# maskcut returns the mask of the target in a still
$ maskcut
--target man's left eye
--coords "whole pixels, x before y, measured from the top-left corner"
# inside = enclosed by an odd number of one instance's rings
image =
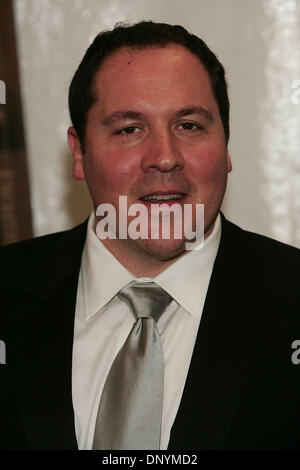
[[[200,129],[200,126],[194,123],[190,122],[186,122],[182,124],[178,127],[181,127],[183,130],[188,131],[195,131]]]

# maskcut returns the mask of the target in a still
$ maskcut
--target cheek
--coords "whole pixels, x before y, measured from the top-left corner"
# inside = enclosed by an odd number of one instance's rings
[[[88,155],[86,155],[85,168],[86,177],[95,184],[99,185],[100,188],[114,192],[116,188],[120,188],[124,186],[128,181],[131,169],[128,160],[121,157],[123,156],[113,153],[100,153],[92,152]]]
[[[191,169],[194,175],[194,179],[203,184],[207,184],[217,182],[222,178],[226,177],[226,159],[225,150],[205,149],[192,159],[193,164]]]

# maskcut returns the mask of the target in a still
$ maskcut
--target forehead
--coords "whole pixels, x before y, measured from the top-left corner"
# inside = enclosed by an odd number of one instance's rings
[[[121,47],[109,55],[103,62],[100,67],[100,69],[117,66],[132,65],[136,65],[140,63],[146,64],[147,63],[163,61],[163,62],[175,65],[184,61],[194,62],[198,64],[202,64],[200,58],[194,54],[187,48],[179,44],[172,43],[162,46],[133,46],[131,47],[127,46]]]
[[[163,101],[180,101],[193,100],[198,98],[205,101],[207,106],[209,101],[214,101],[209,75],[198,57],[183,46],[176,44],[170,44],[163,47],[147,47],[142,49],[130,47],[122,47],[104,60],[95,77],[94,87],[98,100],[104,106],[110,103],[115,103],[120,100],[126,102],[136,99],[142,102],[150,101],[159,103]],[[188,106],[195,103],[183,103]]]

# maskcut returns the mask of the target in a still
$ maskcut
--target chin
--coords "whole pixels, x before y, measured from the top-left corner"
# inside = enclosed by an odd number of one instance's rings
[[[149,239],[147,240],[140,240],[139,247],[142,251],[146,252],[149,255],[158,260],[165,261],[170,260],[184,254],[185,250],[185,240],[177,239],[162,239],[154,240]]]

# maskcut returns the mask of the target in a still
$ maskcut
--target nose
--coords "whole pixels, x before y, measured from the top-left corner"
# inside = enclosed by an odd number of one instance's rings
[[[153,131],[148,138],[147,147],[142,159],[142,169],[146,172],[157,169],[162,172],[169,172],[176,169],[181,170],[184,166],[184,159],[180,148],[180,144],[174,135],[172,135],[170,131],[166,129],[166,130]]]

